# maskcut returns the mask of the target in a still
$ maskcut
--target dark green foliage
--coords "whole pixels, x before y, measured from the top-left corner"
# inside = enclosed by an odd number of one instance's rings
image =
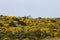
[[[10,21],[9,26],[13,26],[16,27],[15,23],[11,22]]]

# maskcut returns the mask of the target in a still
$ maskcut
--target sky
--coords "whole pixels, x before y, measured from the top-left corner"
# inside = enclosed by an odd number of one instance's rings
[[[30,16],[35,18],[38,17],[60,17],[60,0],[0,0],[0,15],[4,15],[17,16]]]

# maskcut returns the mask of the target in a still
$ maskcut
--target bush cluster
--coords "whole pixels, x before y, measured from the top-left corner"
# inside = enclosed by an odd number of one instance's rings
[[[6,16],[0,15],[0,40],[40,40],[47,37],[60,37],[60,18],[42,18],[40,17],[36,18],[22,17],[10,16]]]

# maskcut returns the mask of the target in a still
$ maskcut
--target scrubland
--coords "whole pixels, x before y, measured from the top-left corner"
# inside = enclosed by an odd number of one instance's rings
[[[12,16],[8,16],[0,15],[0,40],[59,40],[60,38],[60,18],[44,18],[38,17],[38,18],[24,17],[20,17]]]

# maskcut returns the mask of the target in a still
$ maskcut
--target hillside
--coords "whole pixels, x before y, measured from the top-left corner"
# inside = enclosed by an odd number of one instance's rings
[[[47,37],[51,38],[60,37],[60,18],[43,18],[39,17],[37,18],[23,17],[9,16],[0,15],[0,40],[42,40],[43,38],[47,38]]]

